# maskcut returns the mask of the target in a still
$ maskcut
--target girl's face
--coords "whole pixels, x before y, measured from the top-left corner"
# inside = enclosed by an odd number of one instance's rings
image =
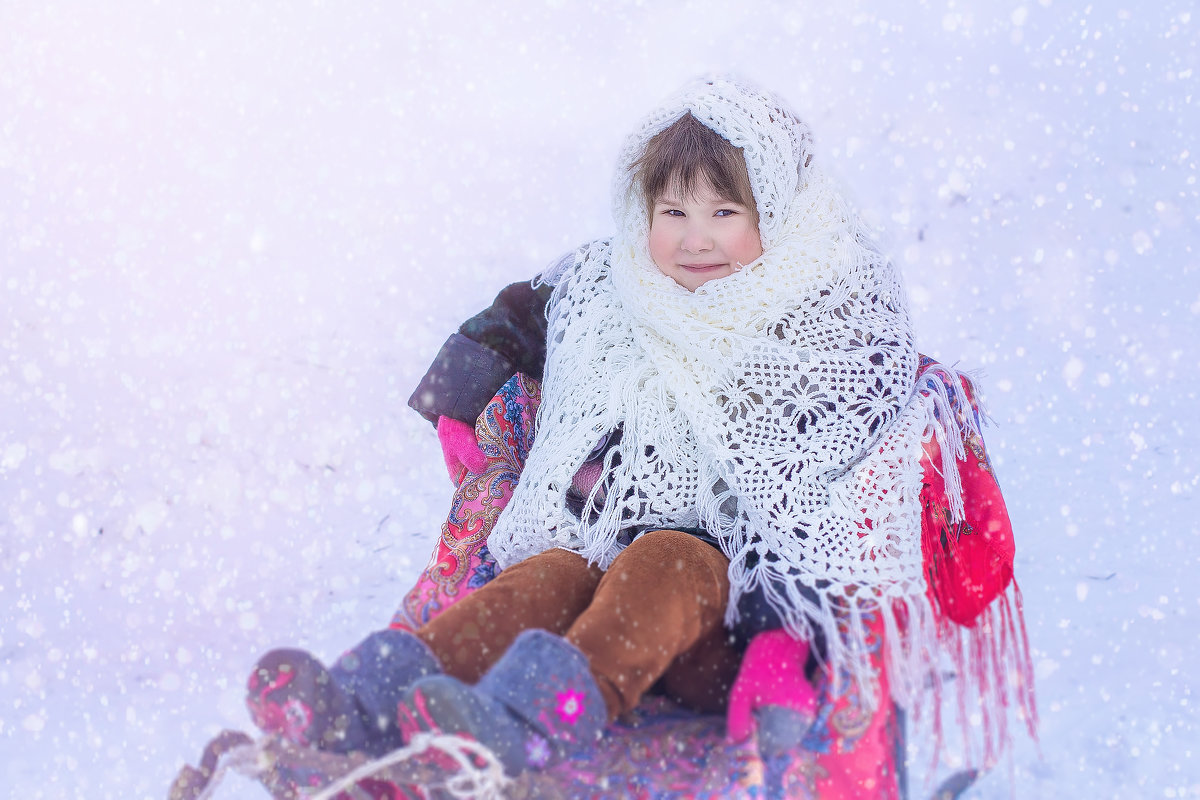
[[[706,183],[697,186],[693,198],[676,197],[669,194],[657,198],[651,215],[649,239],[649,248],[652,259],[662,273],[690,291],[714,279],[725,277],[761,256],[763,251],[753,211],[738,203],[723,199]]]

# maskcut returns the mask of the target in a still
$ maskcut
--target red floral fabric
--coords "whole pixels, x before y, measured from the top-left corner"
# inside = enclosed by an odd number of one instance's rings
[[[946,618],[960,625],[972,626],[991,602],[1012,582],[1015,545],[1008,512],[982,439],[978,434],[968,433],[964,440],[965,459],[959,459],[957,465],[964,501],[965,520],[956,523],[951,520],[944,478],[940,470],[943,455],[935,437],[926,444],[923,460],[924,484],[921,499],[924,513],[922,547],[931,599]],[[951,405],[958,416],[974,415],[977,429],[980,413],[968,382],[964,380],[962,389],[970,404],[964,409],[958,402]],[[943,374],[932,370],[933,362],[926,360],[919,381],[947,380]],[[951,399],[959,395],[951,391]]]
[[[487,458],[486,467],[481,474],[464,473],[454,494],[450,510],[429,563],[402,602],[391,622],[391,627],[415,631],[461,599],[488,582],[497,572],[496,562],[487,549],[487,539],[501,512],[510,500],[534,438],[536,411],[540,402],[540,384],[532,379],[518,373],[504,385],[488,405],[476,424],[475,432],[481,449]]]

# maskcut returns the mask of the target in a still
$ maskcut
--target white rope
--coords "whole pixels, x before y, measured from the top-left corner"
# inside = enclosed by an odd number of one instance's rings
[[[224,753],[219,759],[213,775],[196,800],[211,800],[216,789],[230,769],[249,778],[256,778],[269,768],[269,761],[264,758],[264,743],[268,740],[264,738],[252,743],[235,747]]]
[[[467,800],[486,800],[503,797],[504,790],[511,782],[495,754],[479,743],[454,735],[424,733],[415,737],[409,745],[377,759],[364,763],[312,794],[300,788],[305,800],[330,800],[363,780],[434,749],[455,761],[456,770],[440,781],[419,783],[421,789],[442,789],[452,797]],[[268,746],[276,737],[266,736],[252,743],[232,748],[221,756],[211,778],[195,800],[212,800],[218,787],[231,770],[249,779],[260,779],[271,770],[276,759],[271,756]]]
[[[431,750],[441,751],[455,761],[459,771],[449,776],[442,785],[422,785],[422,788],[442,788],[455,798],[478,798],[482,800],[502,797],[504,789],[510,782],[497,758],[490,750],[476,742],[457,736],[441,734],[419,734],[407,746],[358,767],[314,794],[305,796],[310,800],[330,800],[343,791],[389,767],[397,765]],[[477,766],[471,758],[483,761],[483,766]]]

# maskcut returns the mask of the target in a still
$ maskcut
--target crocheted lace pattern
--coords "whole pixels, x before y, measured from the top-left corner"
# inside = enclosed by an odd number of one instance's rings
[[[733,81],[716,80],[690,87],[648,118],[624,147],[614,187],[617,236],[582,247],[557,284],[550,308],[548,358],[536,440],[513,498],[488,542],[501,567],[555,546],[573,550],[606,567],[621,550],[619,535],[631,529],[701,526],[717,537],[731,561],[730,623],[741,595],[760,586],[791,632],[807,638],[823,628],[830,660],[863,683],[873,684],[865,625],[857,625],[858,610],[882,613],[890,633],[904,617],[908,636],[889,636],[890,681],[901,698],[930,659],[935,625],[922,574],[920,503],[922,446],[932,435],[945,442],[949,470],[956,436],[947,436],[946,398],[923,399],[913,391],[918,360],[901,281],[835,185],[812,162],[810,129],[773,97]],[[759,211],[763,257],[690,293],[660,272],[649,257],[646,208],[628,170],[651,137],[687,111],[743,149]],[[619,427],[624,431],[579,519],[564,504],[573,476],[600,438]]]

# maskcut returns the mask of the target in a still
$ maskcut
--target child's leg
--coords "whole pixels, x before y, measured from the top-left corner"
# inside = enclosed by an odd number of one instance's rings
[[[724,632],[723,619],[729,592],[728,561],[719,550],[689,534],[669,529],[646,533],[623,551],[600,581],[590,605],[568,630],[565,637],[588,657],[592,673],[605,700],[610,719],[635,707],[644,693],[676,663],[681,666],[671,685],[676,694],[705,708],[720,707],[736,672],[736,653]],[[705,692],[697,684],[702,679],[714,681]]]
[[[504,570],[494,579],[441,614],[417,632],[441,662],[444,673],[467,683],[476,683],[506,651],[519,634],[528,629],[541,629],[561,636],[590,604],[603,573],[578,554],[556,549],[529,558]]]
[[[292,649],[273,650],[258,660],[247,684],[247,705],[258,727],[299,744],[339,752],[362,750],[379,755],[402,744],[393,720],[398,700],[417,679],[440,672],[475,683],[523,630],[538,627],[561,635],[588,604],[602,573],[576,554],[555,549],[518,563],[413,634],[390,629],[373,633],[328,669],[308,652]]]
[[[724,641],[722,622],[728,589],[727,561],[718,550],[690,535],[676,531],[656,531],[641,536],[614,561],[607,574],[578,566],[584,559],[557,556],[559,568],[545,584],[560,606],[569,597],[569,612],[552,614],[546,607],[549,596],[533,599],[543,630],[529,630],[517,636],[505,652],[474,687],[451,676],[435,676],[415,683],[402,702],[402,726],[410,737],[423,730],[456,733],[474,738],[492,750],[510,774],[552,763],[598,736],[606,721],[635,706],[645,691],[683,654],[697,653],[705,664],[711,664],[710,651]],[[519,626],[503,618],[511,609],[480,602],[490,584],[430,623],[432,628],[470,601],[474,607],[466,620],[481,628],[481,613],[490,614],[487,624],[501,626],[506,636],[486,644],[489,653],[501,647],[518,627],[532,627],[533,610]],[[511,606],[529,606],[530,579],[515,580],[502,598]],[[478,635],[456,645],[476,654],[480,649]],[[456,618],[444,633],[452,638],[465,621]],[[545,567],[533,569],[534,582],[545,580]],[[563,582],[574,572],[577,583],[565,587]]]

